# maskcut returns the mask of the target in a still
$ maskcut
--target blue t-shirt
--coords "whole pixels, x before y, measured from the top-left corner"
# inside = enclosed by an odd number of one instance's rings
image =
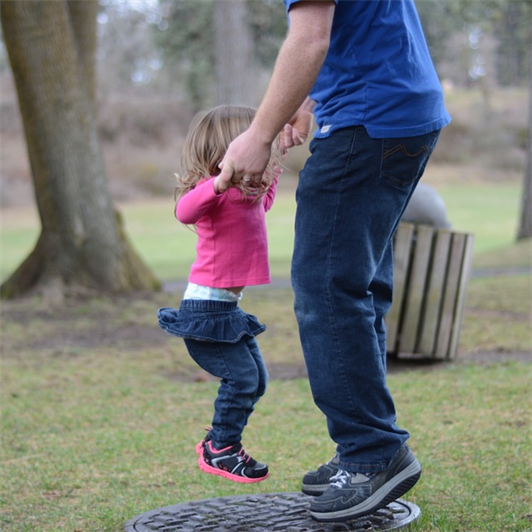
[[[328,54],[309,97],[317,102],[314,113],[318,126],[315,136],[319,138],[328,137],[334,130],[363,124],[371,138],[392,138],[422,135],[443,127],[450,122],[450,117],[445,108],[442,88],[432,62],[413,0],[334,0],[337,5],[335,11]],[[284,0],[288,12],[291,6],[301,0]]]

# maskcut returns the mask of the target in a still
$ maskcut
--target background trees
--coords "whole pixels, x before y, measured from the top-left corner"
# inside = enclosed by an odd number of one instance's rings
[[[248,13],[248,3],[244,0],[215,0],[214,5],[214,42],[215,104],[242,104],[251,105],[255,103],[252,94],[254,75],[254,64],[253,43]]]
[[[132,249],[123,231],[119,216],[113,208],[99,143],[94,108],[95,83],[96,19],[98,3],[92,0],[81,2],[30,2],[4,1],[0,4],[3,33],[15,80],[42,230],[34,250],[1,288],[2,296],[11,297],[33,289],[59,299],[66,294],[88,288],[107,291],[120,291],[155,287],[157,282]]]
[[[531,64],[531,73],[529,83],[529,98],[528,121],[528,137],[527,148],[526,165],[523,180],[523,187],[521,200],[520,213],[517,235],[517,240],[521,240],[532,237],[532,53],[530,58]]]
[[[491,95],[497,86],[529,86],[528,131],[522,135],[527,151],[517,235],[517,240],[532,237],[532,149],[531,145],[532,111],[532,3],[524,0],[488,0],[481,2],[473,0],[418,0],[417,4],[434,60],[441,77],[460,86],[480,86],[484,99],[483,119],[486,131],[497,128],[491,107]],[[515,141],[519,145],[520,140],[518,135]]]
[[[436,67],[441,77],[459,85],[471,85],[486,77],[492,85],[516,86],[525,84],[528,80],[531,39],[532,4],[526,0],[487,0],[480,2],[476,0],[417,0],[416,3]]]
[[[260,74],[262,69],[270,70],[287,29],[287,18],[280,0],[201,0],[159,0],[163,23],[153,27],[153,38],[166,66],[172,73],[173,80],[184,89],[195,110],[224,102],[231,103],[238,101],[251,105],[257,105],[260,100],[261,92]]]

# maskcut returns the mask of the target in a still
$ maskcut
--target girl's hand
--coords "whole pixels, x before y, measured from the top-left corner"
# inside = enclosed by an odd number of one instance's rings
[[[286,156],[288,149],[305,143],[310,133],[313,122],[313,113],[300,108],[288,124],[286,124],[283,130],[280,134],[281,142],[281,152],[283,156]]]

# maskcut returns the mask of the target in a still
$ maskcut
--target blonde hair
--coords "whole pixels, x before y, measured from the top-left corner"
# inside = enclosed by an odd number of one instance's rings
[[[182,175],[176,175],[177,183],[175,190],[175,197],[177,201],[189,191],[195,187],[200,180],[218,175],[221,171],[218,167],[224,156],[230,143],[250,126],[255,116],[256,110],[252,107],[232,105],[223,105],[198,113],[194,118],[189,129],[184,145],[181,159]],[[278,147],[279,143],[275,142],[272,151],[272,156],[259,186],[253,188],[240,182],[236,187],[241,190],[244,196],[254,196],[257,200],[265,194],[272,181],[275,174],[275,167],[279,165],[281,159]]]

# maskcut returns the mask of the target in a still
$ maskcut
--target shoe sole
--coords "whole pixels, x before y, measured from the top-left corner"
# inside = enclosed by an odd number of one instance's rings
[[[343,522],[370,514],[387,505],[406,493],[416,484],[420,477],[422,470],[419,462],[416,460],[406,468],[382,486],[372,495],[361,503],[353,507],[333,512],[322,512],[310,511],[312,518],[320,522]]]
[[[241,483],[256,483],[264,480],[269,477],[269,471],[265,476],[257,478],[253,478],[243,477],[239,475],[232,474],[231,472],[225,471],[211,466],[205,462],[202,451],[203,447],[203,440],[196,445],[196,451],[198,455],[198,465],[201,470],[207,473],[214,475],[220,476],[229,480]]]

